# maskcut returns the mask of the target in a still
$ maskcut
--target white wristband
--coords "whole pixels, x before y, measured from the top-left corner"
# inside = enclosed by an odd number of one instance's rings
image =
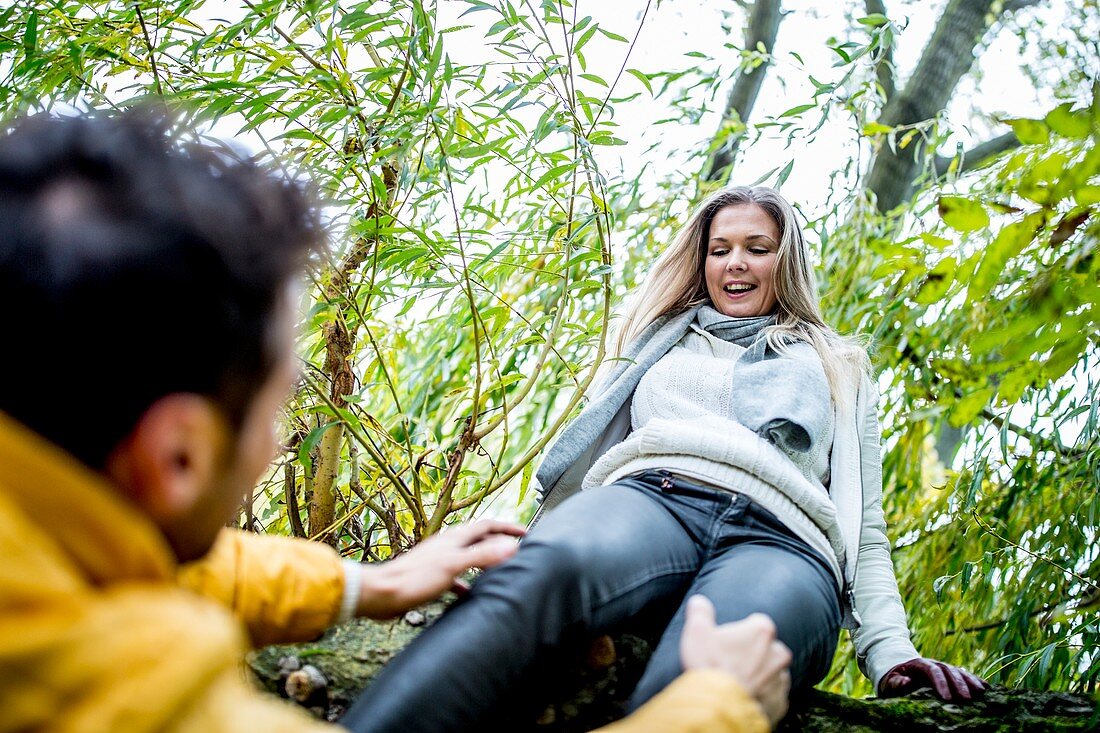
[[[360,597],[361,581],[361,564],[353,560],[342,560],[345,582],[338,615],[336,619],[336,624],[342,624],[354,618]]]

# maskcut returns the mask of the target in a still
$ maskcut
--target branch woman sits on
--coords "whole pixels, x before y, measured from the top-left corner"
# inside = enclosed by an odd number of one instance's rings
[[[859,664],[882,696],[930,685],[943,699],[967,700],[984,689],[985,683],[964,669],[921,657],[911,643],[891,561],[881,501],[880,437],[876,395],[865,350],[831,330],[822,318],[806,243],[791,206],[773,189],[736,187],[717,192],[698,208],[631,299],[618,340],[617,355],[588,405],[547,452],[537,474],[543,496],[540,518],[512,560],[483,574],[468,595],[390,664],[350,712],[345,725],[379,731],[483,730],[501,724],[502,709],[520,710],[549,678],[561,651],[637,618],[657,618],[665,630],[628,705],[636,709],[682,672],[678,651],[687,598],[700,593],[714,602],[719,623],[762,613],[774,619],[779,639],[792,650],[792,689],[819,683],[830,666],[841,625],[851,630]]]

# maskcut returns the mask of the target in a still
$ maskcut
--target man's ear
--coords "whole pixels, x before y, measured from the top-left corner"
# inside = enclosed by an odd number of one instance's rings
[[[105,468],[106,476],[147,515],[162,527],[186,515],[211,487],[218,472],[227,458],[230,431],[222,414],[209,399],[195,394],[179,393],[163,397],[147,409],[129,435],[110,453]]]

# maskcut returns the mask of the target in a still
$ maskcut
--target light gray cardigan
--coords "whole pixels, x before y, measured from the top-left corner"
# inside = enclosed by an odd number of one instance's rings
[[[919,656],[910,639],[904,611],[893,570],[882,505],[881,453],[877,389],[865,373],[853,371],[848,377],[847,399],[839,400],[835,406],[834,438],[830,455],[830,499],[836,508],[837,521],[845,546],[844,578],[845,582],[844,626],[850,629],[860,668],[876,687],[891,667]],[[580,414],[566,428],[545,455],[535,476],[542,499],[539,514],[548,510],[579,490],[584,476],[599,457],[626,437],[630,429],[630,399],[643,373],[680,340],[695,319],[698,307],[655,320],[630,346],[610,370]]]

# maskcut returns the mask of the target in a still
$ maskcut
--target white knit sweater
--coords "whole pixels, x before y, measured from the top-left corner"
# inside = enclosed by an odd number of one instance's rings
[[[659,468],[696,482],[745,495],[781,519],[796,534],[824,557],[833,569],[839,587],[843,585],[844,544],[836,518],[835,506],[828,499],[829,449],[834,437],[832,417],[807,451],[784,453],[737,421],[733,394],[734,368],[745,348],[711,335],[694,324],[677,345],[643,375],[631,403],[631,434],[601,457],[583,479],[583,487],[608,484],[635,473]]]

